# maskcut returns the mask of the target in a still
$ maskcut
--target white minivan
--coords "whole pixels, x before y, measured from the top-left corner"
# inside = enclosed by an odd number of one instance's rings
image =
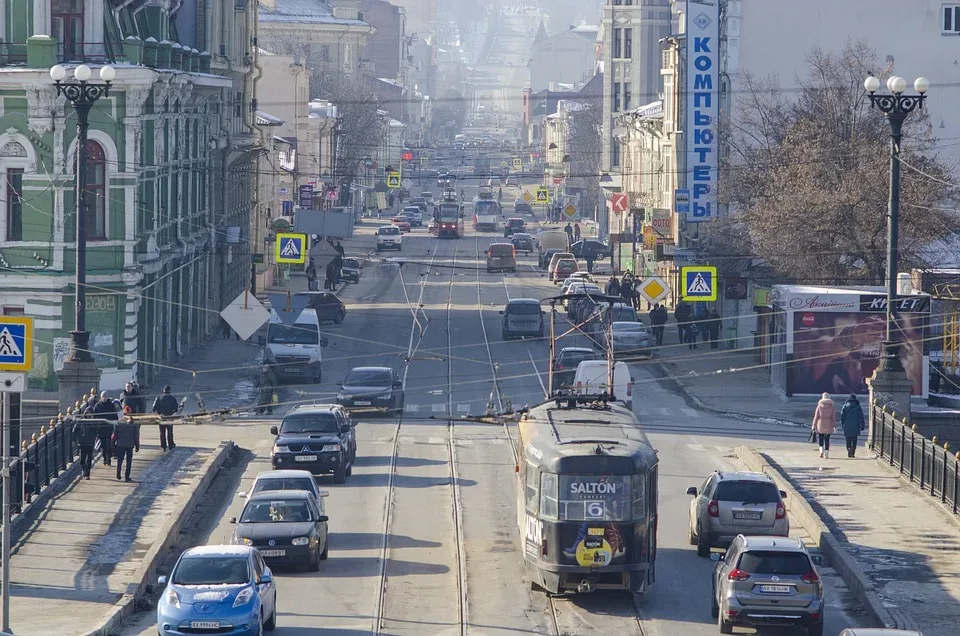
[[[579,363],[574,378],[572,391],[574,395],[598,395],[609,391],[608,364],[606,360],[587,360]],[[621,402],[628,406],[632,405],[633,398],[632,391],[632,381],[629,369],[626,363],[618,361],[614,363],[613,372],[613,401]]]
[[[327,341],[320,331],[319,319],[315,310],[305,308],[293,325],[284,324],[275,310],[271,311],[264,348],[264,364],[270,366],[279,381],[286,378],[307,379],[320,383],[322,376],[322,348]]]

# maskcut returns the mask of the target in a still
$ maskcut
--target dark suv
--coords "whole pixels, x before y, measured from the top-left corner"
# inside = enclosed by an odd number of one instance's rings
[[[271,462],[274,469],[294,469],[307,470],[316,475],[333,473],[335,483],[342,484],[351,473],[357,454],[357,449],[354,425],[347,411],[341,406],[333,404],[297,405],[285,415],[279,428],[274,425],[269,431],[276,437],[271,454]]]
[[[579,363],[584,361],[600,359],[598,354],[589,348],[577,347],[564,347],[553,361],[553,387],[554,391],[569,389],[573,387],[574,380]]]
[[[343,302],[333,292],[325,291],[314,291],[310,292],[303,292],[310,296],[307,307],[316,311],[319,321],[331,321],[337,324],[342,323],[345,318],[346,308]]]
[[[822,582],[814,566],[815,559],[810,556],[800,539],[781,537],[759,537],[739,535],[734,539],[724,556],[715,553],[712,558],[718,562],[713,575],[711,609],[721,634],[733,634],[733,626],[791,626],[806,627],[809,636],[822,636],[824,627],[824,594]]]
[[[516,233],[520,233],[525,231],[526,225],[525,221],[520,218],[509,218],[504,225],[504,236],[509,237]]]

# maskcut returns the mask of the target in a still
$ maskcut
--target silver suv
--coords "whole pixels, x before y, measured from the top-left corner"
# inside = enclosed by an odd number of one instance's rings
[[[771,478],[763,473],[745,472],[715,472],[706,479],[699,491],[694,487],[687,488],[687,494],[693,496],[689,513],[689,537],[691,545],[696,545],[698,556],[707,557],[713,547],[725,548],[739,534],[788,537],[790,527],[783,499],[787,494],[779,490]]]
[[[791,626],[806,627],[809,636],[822,636],[824,625],[824,608],[823,585],[814,565],[815,559],[810,556],[801,540],[792,538],[743,536],[739,535],[732,542],[725,555],[715,554],[710,557],[718,562],[713,575],[712,588],[711,613],[718,621],[720,634],[733,634],[733,626]]]

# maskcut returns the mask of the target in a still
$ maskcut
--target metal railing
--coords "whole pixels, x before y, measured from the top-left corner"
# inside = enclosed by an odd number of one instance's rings
[[[916,425],[911,426],[878,404],[872,407],[874,419],[868,445],[901,474],[919,485],[920,489],[939,499],[945,504],[951,507],[954,514],[960,512],[960,453],[951,453],[949,443],[939,446],[936,437],[928,439],[916,431]]]
[[[0,42],[0,66],[21,66],[26,64],[27,60],[27,47],[26,42],[22,43]]]
[[[57,42],[57,60],[62,63],[93,63],[98,64],[115,63],[121,60],[123,56],[122,42],[102,42],[98,43],[78,42]]]

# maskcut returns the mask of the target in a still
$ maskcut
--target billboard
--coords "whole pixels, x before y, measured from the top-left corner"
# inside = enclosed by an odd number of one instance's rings
[[[719,160],[717,132],[719,113],[719,4],[718,0],[688,0],[686,16],[686,39],[685,144],[687,167],[687,190],[689,194],[689,207],[686,217],[687,222],[709,222],[717,217],[717,179]]]
[[[868,391],[866,380],[871,377],[880,360],[881,344],[885,336],[885,316],[878,313],[854,312],[802,311],[793,311],[793,360],[791,364],[789,381],[792,394],[820,394],[824,392],[841,395],[864,394]],[[927,315],[922,313],[900,315],[903,328],[900,358],[913,384],[913,395],[922,395],[924,363],[923,352],[923,333]]]

